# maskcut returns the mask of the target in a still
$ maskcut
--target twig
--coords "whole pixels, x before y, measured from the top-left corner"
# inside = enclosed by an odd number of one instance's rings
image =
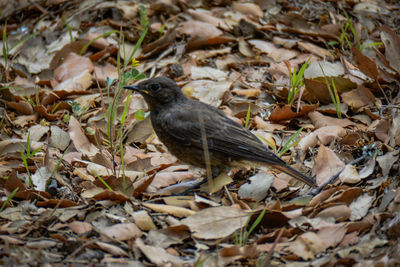
[[[338,178],[341,173],[343,172],[344,168],[343,169],[334,175],[329,178],[325,183],[316,188],[311,191],[308,195],[314,195],[314,196],[320,193],[324,187],[335,182]],[[349,163],[348,164],[352,165],[356,164],[367,157],[367,154],[364,154],[360,157],[355,159]]]
[[[273,252],[283,233],[284,228],[281,228],[278,234],[278,235],[274,241],[274,242],[271,248],[268,252],[266,259],[266,262],[269,263],[270,263],[272,256]]]

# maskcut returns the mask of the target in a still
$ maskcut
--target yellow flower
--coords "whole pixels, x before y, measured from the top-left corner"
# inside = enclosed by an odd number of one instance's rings
[[[132,61],[132,67],[136,67],[140,65],[140,61],[139,61],[135,58],[133,58]]]

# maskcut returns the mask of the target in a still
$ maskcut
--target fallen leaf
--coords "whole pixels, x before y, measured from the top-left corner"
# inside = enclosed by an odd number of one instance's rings
[[[135,225],[137,224],[127,222],[127,223],[114,224],[114,225],[100,229],[101,230],[102,238],[101,236],[102,241],[108,241],[109,239],[108,237],[118,240],[122,241],[140,237],[143,235],[142,231]]]
[[[327,181],[330,177],[334,175],[340,171],[345,167],[345,163],[339,159],[335,152],[328,148],[323,145],[322,144],[319,148],[317,157],[316,158],[315,163],[316,181],[318,185],[321,185]]]
[[[214,239],[223,238],[227,237],[236,231],[244,226],[248,216],[248,214],[240,209],[235,207],[223,206],[221,207],[215,207],[209,208],[202,210],[191,216],[187,218],[182,220],[181,223],[188,226],[192,233],[193,237],[203,239]]]

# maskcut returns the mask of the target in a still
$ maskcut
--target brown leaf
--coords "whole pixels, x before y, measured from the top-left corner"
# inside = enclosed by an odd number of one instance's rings
[[[266,54],[276,62],[282,62],[288,60],[289,60],[295,57],[299,54],[296,50],[292,50],[281,48],[276,47],[272,42],[268,42],[263,40],[249,40],[248,42],[253,46],[259,51]]]
[[[102,228],[101,231],[102,236],[101,237],[102,241],[108,241],[109,239],[108,237],[118,240],[129,240],[134,238],[141,237],[143,234],[141,230],[133,223],[127,222],[128,223],[124,223],[114,224],[114,225]]]
[[[168,205],[156,204],[147,203],[143,203],[143,207],[144,206],[150,209],[151,209],[156,212],[160,212],[173,215],[180,218],[190,216],[194,214],[195,214],[195,212],[191,210],[185,208]]]
[[[344,205],[336,205],[324,209],[317,214],[316,217],[327,218],[332,217],[336,220],[334,221],[344,221],[348,219],[351,215],[351,210],[348,206]]]
[[[79,122],[74,118],[76,117],[72,116],[70,118],[68,129],[69,134],[72,141],[76,149],[83,154],[89,157],[91,157],[95,156],[98,152],[98,148],[91,143],[90,143],[88,139],[84,133]]]
[[[271,113],[269,117],[269,120],[274,121],[280,121],[287,120],[298,117],[301,117],[317,109],[318,105],[319,104],[314,104],[316,105],[303,105],[298,113],[292,110],[292,106],[288,105],[280,106],[276,106],[276,107]]]
[[[50,200],[43,201],[39,201],[35,204],[39,207],[55,207],[64,208],[71,207],[79,205],[78,204],[70,200],[66,199],[60,199],[62,200],[56,199],[48,199]]]
[[[72,78],[84,72],[92,72],[94,68],[93,64],[88,58],[81,56],[78,55],[72,52],[67,55],[67,56],[62,64],[54,70],[54,77],[58,82],[62,82]]]
[[[260,7],[257,5],[253,3],[244,3],[234,2],[233,4],[233,8],[234,10],[244,14],[246,15],[250,15],[254,17],[263,17],[264,15],[264,14]]]
[[[341,94],[343,102],[345,103],[354,109],[358,109],[361,107],[374,104],[375,98],[375,97],[371,92],[369,89],[362,85],[359,85],[357,88],[348,92],[345,92]]]
[[[158,247],[153,246],[145,245],[142,239],[138,238],[137,240],[136,238],[135,244],[146,256],[150,261],[158,266],[165,266],[166,262],[172,264],[172,266],[177,266],[179,267],[188,265],[189,266],[194,263],[191,261],[185,261],[179,257],[171,254],[166,251],[165,249]]]
[[[390,63],[391,67],[393,67],[399,74],[400,72],[400,39],[398,35],[390,28],[385,25],[381,27],[382,31],[380,32],[382,41],[385,45],[385,54],[386,58]]]
[[[93,198],[99,201],[100,200],[109,200],[113,201],[117,203],[124,203],[128,200],[129,200],[126,196],[122,195],[122,194],[107,190],[104,190],[103,192],[96,194]]]
[[[319,148],[317,157],[316,158],[315,163],[316,181],[318,185],[321,185],[329,179],[329,178],[337,173],[342,170],[345,166],[344,162],[340,160],[338,156],[332,150],[328,148],[323,145],[322,144]]]
[[[378,74],[378,70],[377,65],[371,58],[365,55],[358,49],[354,46],[353,45],[352,50],[354,59],[357,66],[363,73],[370,77],[374,79],[377,79]]]
[[[355,125],[355,123],[354,123],[348,119],[343,119],[333,118],[329,116],[325,116],[320,113],[316,111],[308,113],[308,115],[316,129],[321,128],[327,126],[333,126],[346,127]]]
[[[181,222],[189,227],[194,237],[204,239],[215,239],[228,237],[230,235],[240,228],[243,227],[246,221],[249,214],[235,207],[221,206],[223,207],[215,207],[209,208],[202,210],[191,216],[181,221]]]
[[[81,235],[92,230],[92,225],[86,222],[75,221],[71,223],[70,222],[69,226],[71,230],[77,234]]]
[[[27,115],[31,115],[35,112],[34,111],[31,104],[25,101],[13,102],[6,101],[6,105],[11,108],[14,109],[21,114]]]

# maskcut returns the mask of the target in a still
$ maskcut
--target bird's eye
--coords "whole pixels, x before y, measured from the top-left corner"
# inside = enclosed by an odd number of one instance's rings
[[[149,88],[150,90],[155,91],[159,89],[160,89],[161,85],[160,87],[160,84],[156,83],[152,84],[149,86]]]

